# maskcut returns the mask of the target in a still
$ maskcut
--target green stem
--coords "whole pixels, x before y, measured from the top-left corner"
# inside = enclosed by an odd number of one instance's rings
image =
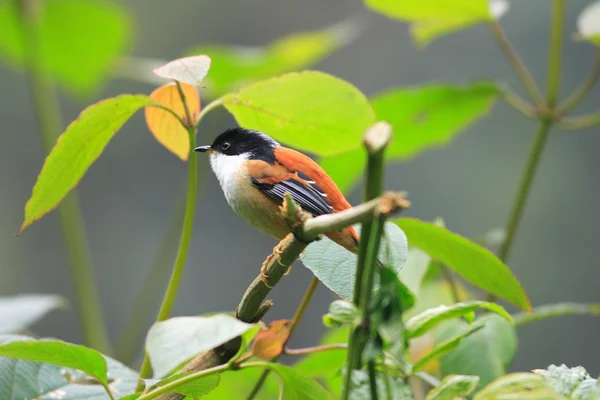
[[[564,16],[565,0],[554,0],[552,14],[552,20],[549,57],[549,65],[547,89],[547,106],[549,109],[553,109],[557,102],[560,87],[562,52],[562,48],[564,25]]]
[[[319,280],[315,277],[313,277],[310,282],[297,309],[294,314],[288,337],[283,344],[283,349],[291,338],[299,323],[301,321],[319,283]],[[253,389],[248,396],[246,400],[251,400],[256,397],[260,391],[270,372],[267,368],[261,375]],[[276,356],[270,361],[274,362],[278,360],[280,356]]]
[[[597,50],[596,53],[595,60],[590,73],[586,79],[582,83],[569,97],[560,107],[559,110],[561,114],[565,114],[572,110],[584,100],[589,93],[594,87],[597,81],[600,76],[600,50]]]
[[[312,347],[296,349],[291,349],[285,348],[283,354],[291,356],[299,356],[304,355],[326,351],[337,350],[347,350],[348,345],[344,343],[339,344],[321,345]]]
[[[106,328],[103,321],[102,313],[97,289],[94,283],[94,273],[80,205],[75,189],[65,197],[58,208],[62,233],[68,255],[70,272],[76,299],[75,303],[82,326],[85,344],[107,354],[111,353],[110,345]],[[41,56],[39,45],[38,17],[36,13],[38,6],[34,1],[21,0],[17,3],[21,10],[23,19],[24,44],[26,64],[30,87],[35,106],[37,120],[45,152],[50,153],[63,126],[55,89],[50,75]]]
[[[600,304],[596,303],[589,304],[571,303],[559,303],[536,307],[533,311],[525,313],[520,313],[513,316],[514,320],[515,326],[521,326],[530,323],[546,319],[571,315],[592,315],[596,316],[600,315]]]
[[[372,360],[368,362],[369,387],[370,387],[371,400],[378,400],[377,384],[376,377],[376,373],[375,362]],[[387,377],[384,378],[387,379]]]

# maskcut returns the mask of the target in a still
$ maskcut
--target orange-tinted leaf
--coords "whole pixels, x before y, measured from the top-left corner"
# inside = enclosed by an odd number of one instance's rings
[[[207,74],[212,60],[207,55],[200,55],[198,56],[185,57],[170,62],[160,67],[153,70],[154,74],[160,77],[174,80],[192,85],[199,85]]]
[[[167,111],[156,107],[146,107],[145,112],[145,116],[148,127],[157,140],[170,151],[183,160],[187,160],[189,153],[189,143],[188,132],[174,116]],[[175,84],[168,84],[158,88],[151,93],[150,98],[160,104],[171,109],[184,120],[186,119],[185,110],[177,88]],[[191,115],[194,122],[200,110],[200,99],[196,88],[183,82],[181,85],[183,89]]]
[[[253,344],[252,352],[256,357],[265,358],[270,358],[278,356],[282,353],[284,344],[289,336],[290,327],[292,322],[291,320],[278,320],[270,323],[269,327],[266,329],[261,331],[256,337]]]

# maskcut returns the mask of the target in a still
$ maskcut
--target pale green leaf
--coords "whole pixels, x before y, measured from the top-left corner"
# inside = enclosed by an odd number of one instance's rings
[[[62,296],[52,295],[37,294],[35,295],[21,295],[6,297],[0,297],[0,333],[6,333],[17,332],[27,328],[49,312],[55,309],[65,307],[66,301]]]
[[[172,392],[182,394],[194,398],[199,398],[211,392],[219,385],[220,377],[218,374],[215,374],[197,378],[190,382],[184,383],[173,388]],[[161,380],[146,380],[146,385],[152,387],[154,386],[161,387],[176,380],[192,374],[192,372],[188,373],[183,373],[174,375]]]
[[[222,98],[225,107],[233,115],[240,126],[261,131],[290,146],[322,156],[342,153],[358,148],[361,144],[361,139],[366,129],[375,122],[375,115],[364,95],[351,84],[333,76],[318,71],[307,71],[299,73],[291,73],[268,79],[246,86],[236,93],[230,93]]]
[[[362,174],[366,165],[366,151],[363,149],[357,149],[344,153],[322,158],[318,161],[322,167],[334,181],[340,190],[347,195],[358,181]]]
[[[480,377],[480,386],[485,385],[500,376],[504,375],[517,350],[517,339],[515,329],[511,323],[496,315],[487,315],[476,320],[484,324],[483,328],[469,336],[451,353],[441,358],[441,370],[444,375],[451,374],[474,375]],[[464,321],[448,321],[435,332],[438,340],[443,341],[470,328]]]
[[[479,321],[470,325],[464,330],[446,340],[440,342],[435,345],[432,350],[423,355],[412,367],[413,372],[418,372],[426,368],[431,361],[438,359],[443,356],[453,352],[456,348],[468,338],[484,327],[486,321]]]
[[[154,324],[150,329],[146,338],[146,349],[151,362],[155,378],[163,377],[179,365],[201,352],[214,348],[251,330],[257,333],[260,328],[258,324],[248,324],[238,320],[232,316],[224,314],[216,314],[210,316],[188,317],[175,317]]]
[[[333,400],[336,398],[316,381],[302,374],[293,368],[280,364],[269,364],[270,369],[278,374],[281,380],[281,384],[280,388],[281,392],[280,398],[287,400]]]
[[[507,266],[502,263],[495,255],[488,250],[463,237],[451,232],[444,228],[431,223],[409,218],[400,218],[395,221],[406,234],[408,238],[410,246],[419,248],[429,254],[432,258],[441,262],[471,283],[516,305],[525,310],[531,310],[531,305],[527,295],[516,278]]]
[[[360,315],[359,311],[355,305],[352,302],[344,300],[336,300],[331,303],[329,307],[328,314],[324,315],[323,318],[324,325],[330,327],[335,327],[351,323]]]
[[[426,396],[425,400],[452,400],[458,397],[466,397],[474,391],[479,381],[479,377],[475,376],[459,375],[448,375],[441,381],[440,385],[432,389]]]
[[[339,372],[346,362],[347,353],[347,349],[338,349],[329,351],[319,352],[308,355],[294,364],[294,366],[297,370],[310,377],[326,380]],[[320,341],[319,345],[326,345],[347,343],[349,338],[350,330],[348,326],[339,328],[328,330]]]
[[[52,340],[27,340],[29,339],[7,342],[12,339],[9,336],[0,346],[0,356],[52,364],[79,370],[96,379],[103,384],[107,384],[107,366],[106,361],[101,354],[94,350],[83,346]]]
[[[409,248],[407,259],[404,268],[397,274],[402,283],[417,297],[419,296],[423,279],[427,272],[431,261],[431,257],[421,250],[414,248]]]
[[[474,400],[565,400],[553,391],[546,383],[543,378],[538,375],[530,373],[513,373],[502,377],[492,382],[475,395]]]
[[[558,394],[570,400],[596,400],[600,398],[600,388],[596,379],[592,378],[583,367],[579,366],[578,367],[570,368],[563,364],[559,366],[551,365],[545,370],[535,371],[543,377],[548,385]]]
[[[45,64],[58,82],[72,92],[79,94],[90,93],[98,88],[119,56],[123,54],[128,46],[131,32],[131,23],[127,14],[118,4],[104,0],[53,0],[40,3],[39,12],[39,51],[42,59],[35,62]],[[16,6],[17,2],[7,1],[0,4],[0,55],[4,56],[9,63],[21,68],[25,64],[24,34]]]
[[[357,256],[327,238],[311,243],[307,248],[302,261],[304,265],[312,271],[314,275],[330,289],[343,299],[350,300],[353,294],[356,270]],[[396,273],[402,268],[406,260],[408,249],[404,232],[392,223],[385,223],[385,231],[379,252],[379,258],[385,265],[391,267]],[[360,234],[360,225],[355,227]]]
[[[429,331],[441,323],[448,320],[468,315],[479,309],[485,309],[494,312],[511,323],[513,322],[512,318],[503,307],[495,303],[475,300],[453,304],[449,306],[443,305],[429,309],[411,318],[405,323],[406,333],[409,338],[419,337]]]
[[[113,136],[134,113],[141,108],[155,104],[151,99],[143,95],[122,95],[117,97],[101,101],[83,110],[76,121],[71,123],[60,137],[51,152],[47,157],[33,189],[32,195],[25,206],[25,217],[21,231],[57,206],[64,197],[83,177],[87,170],[100,155],[105,147]]]
[[[499,91],[495,84],[484,82],[475,82],[468,86],[456,86],[444,84],[434,84],[423,86],[400,88],[392,89],[374,96],[371,100],[371,104],[379,120],[387,120],[393,125],[394,139],[386,151],[386,155],[391,159],[398,160],[404,160],[409,159],[427,150],[447,144],[470,125],[487,114],[498,97]]]
[[[376,385],[378,394],[380,399],[403,400],[414,400],[414,396],[411,387],[406,382],[399,378],[392,377],[385,374],[376,373]],[[360,370],[354,370],[351,379],[351,391],[349,396],[349,400],[372,400],[370,385],[370,380],[367,372]]]
[[[530,312],[525,312],[517,314],[514,317],[515,324],[518,326],[546,319],[572,315],[587,315],[600,316],[600,303],[591,303],[587,304],[583,303],[563,302],[564,303],[549,304],[536,307]]]
[[[51,400],[106,400],[107,396],[105,389],[99,382],[79,371],[55,365],[5,357],[0,357],[0,399],[5,400],[19,400],[28,399]],[[137,381],[138,373],[110,358],[105,356],[108,369],[108,375],[109,387],[115,398],[134,392]],[[30,337],[18,335],[0,335],[0,343],[7,343],[34,340]]]
[[[578,33],[580,37],[600,47],[600,1],[595,1],[586,6],[577,18],[577,25]]]
[[[206,54],[211,57],[213,68],[205,80],[208,90],[214,95],[220,95],[230,90],[237,90],[243,84],[288,72],[305,68],[318,62],[328,55],[351,42],[362,31],[362,24],[360,20],[350,19],[321,30],[294,33],[290,35],[281,37],[268,45],[251,47],[215,45],[202,46],[188,51],[188,55]]]
[[[265,369],[259,368],[244,368],[239,370],[229,370],[220,374],[220,383],[216,388],[202,397],[201,400],[230,400],[245,399],[251,393],[262,374]],[[257,400],[271,400],[278,399],[279,388],[280,380],[276,373],[269,373],[266,380],[258,394],[254,399]]]
[[[154,74],[162,78],[173,80],[188,84],[194,86],[200,85],[210,69],[211,63],[210,57],[203,55],[196,56],[186,57],[171,61],[153,70]]]

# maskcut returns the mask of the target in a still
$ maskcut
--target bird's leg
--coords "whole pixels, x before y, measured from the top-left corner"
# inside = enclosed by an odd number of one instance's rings
[[[273,258],[276,257],[276,260],[280,265],[285,266],[281,261],[281,254],[283,253],[282,246],[283,240],[277,244],[273,249],[273,251],[262,264],[260,272],[260,279],[266,286],[271,287],[268,283],[269,276],[266,271]],[[291,266],[290,265],[284,275],[289,274],[291,270]]]

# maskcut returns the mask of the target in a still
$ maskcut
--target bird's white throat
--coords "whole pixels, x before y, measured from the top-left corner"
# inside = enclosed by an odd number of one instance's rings
[[[244,166],[244,163],[249,159],[250,155],[249,153],[245,153],[238,155],[227,155],[220,153],[214,153],[210,155],[210,161],[211,167],[215,174],[218,180],[227,200],[230,205],[235,208],[233,203],[237,196],[238,185],[241,179],[247,175],[247,170]]]

